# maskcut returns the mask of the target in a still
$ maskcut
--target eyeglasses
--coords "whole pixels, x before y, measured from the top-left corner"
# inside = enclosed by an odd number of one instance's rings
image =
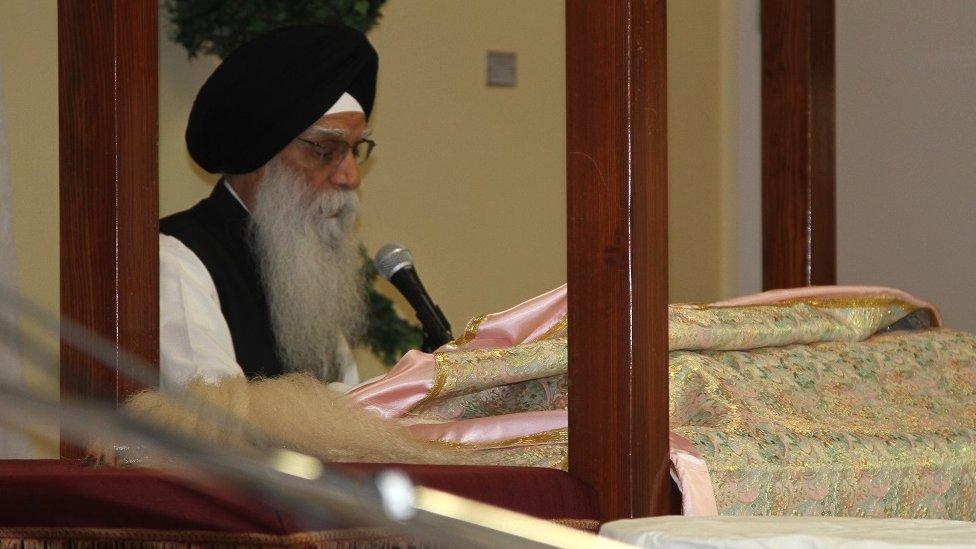
[[[330,140],[323,143],[319,143],[300,137],[296,139],[310,146],[324,167],[334,168],[338,166],[350,151],[351,151],[356,163],[361,165],[368,159],[372,151],[376,145],[374,141],[367,139],[362,139],[351,145],[348,142],[339,140]]]

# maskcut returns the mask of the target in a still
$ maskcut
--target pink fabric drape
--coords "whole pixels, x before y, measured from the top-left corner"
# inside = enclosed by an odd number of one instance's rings
[[[670,448],[670,458],[674,469],[673,476],[682,495],[682,514],[686,516],[717,516],[718,511],[710,475],[705,461],[688,440],[672,432],[669,434]]]
[[[382,379],[359,386],[346,393],[347,397],[356,401],[366,409],[388,419],[399,418],[424,398],[433,386],[436,372],[436,361],[434,355],[411,349]]]
[[[565,429],[568,424],[568,415],[566,410],[549,410],[545,411],[526,412],[439,423],[410,425],[409,430],[422,439],[464,444],[487,444],[510,440],[550,431]]]

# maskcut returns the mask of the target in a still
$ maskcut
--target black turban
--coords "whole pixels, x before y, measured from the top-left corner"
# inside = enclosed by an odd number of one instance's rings
[[[192,108],[186,133],[186,142],[192,158],[208,172],[238,174],[250,172],[262,166],[317,120],[346,92],[355,97],[369,117],[374,100],[378,60],[376,52],[361,32],[345,26],[334,24],[288,27],[272,31],[241,46],[226,58],[200,89]]]

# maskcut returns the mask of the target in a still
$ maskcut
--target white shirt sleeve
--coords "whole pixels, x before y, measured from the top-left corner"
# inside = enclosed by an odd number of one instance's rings
[[[232,376],[243,376],[243,370],[237,362],[228,325],[222,313],[216,288],[205,266],[195,254],[179,240],[171,236],[159,234],[160,292],[160,383],[162,388],[178,388],[195,376],[210,382]]]
[[[339,368],[339,382],[349,387],[356,386],[359,382],[358,366],[351,348],[346,338],[340,333],[338,337],[335,360]]]

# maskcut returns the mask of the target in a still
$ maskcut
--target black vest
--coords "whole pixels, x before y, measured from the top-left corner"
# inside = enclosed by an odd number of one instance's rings
[[[237,361],[248,378],[276,376],[284,371],[276,350],[276,342],[270,319],[265,292],[261,283],[256,262],[247,235],[249,214],[220,180],[209,197],[189,209],[161,219],[159,232],[176,238],[193,251],[206,267],[216,287],[222,313],[228,324]]]

